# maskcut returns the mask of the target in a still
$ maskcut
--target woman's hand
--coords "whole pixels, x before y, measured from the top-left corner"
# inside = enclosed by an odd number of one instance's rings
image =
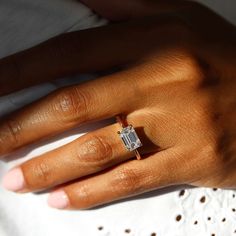
[[[37,82],[75,73],[105,69],[120,65],[125,65],[125,70],[79,85],[63,88],[3,120],[0,126],[0,154],[6,154],[31,143],[59,133],[82,124],[111,117],[120,114],[125,114],[128,123],[133,124],[144,146],[139,149],[143,157],[140,161],[133,159],[133,153],[127,151],[117,133],[120,128],[117,123],[89,133],[62,147],[26,162],[9,172],[3,182],[5,187],[12,191],[21,192],[36,191],[56,186],[60,187],[49,196],[50,205],[57,208],[74,209],[88,208],[162,187],[177,184],[188,184],[199,186],[230,188],[236,188],[236,129],[235,125],[236,113],[236,28],[199,4],[182,1],[173,5],[157,1],[147,1],[145,14],[138,13],[125,22],[98,28],[62,35],[34,48],[2,60],[0,64],[1,80],[18,79],[13,90]],[[9,92],[10,86],[5,82],[5,87],[1,87],[2,94]]]

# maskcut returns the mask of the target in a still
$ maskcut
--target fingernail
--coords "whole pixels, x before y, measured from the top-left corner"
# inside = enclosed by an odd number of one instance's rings
[[[48,198],[48,205],[53,208],[62,209],[64,209],[68,207],[69,205],[69,200],[67,195],[63,190],[59,190],[57,191],[56,191],[50,194]]]
[[[25,186],[25,182],[22,170],[20,169],[22,168],[15,168],[11,170],[4,176],[2,183],[3,187],[9,191],[18,192],[23,190]]]

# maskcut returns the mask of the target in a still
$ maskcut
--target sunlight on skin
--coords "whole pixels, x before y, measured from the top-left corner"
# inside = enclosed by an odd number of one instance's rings
[[[115,24],[61,35],[31,49],[0,60],[0,77],[9,80],[11,85],[1,86],[5,82],[0,78],[0,94],[5,94],[35,84],[71,74],[106,70],[119,66],[123,68],[117,72],[82,84],[59,89],[40,100],[5,118],[0,124],[0,154],[4,155],[30,144],[55,135],[83,124],[113,117],[119,114],[125,114],[128,123],[133,125],[143,144],[139,149],[143,160],[133,160],[134,154],[125,149],[117,132],[120,128],[119,124],[115,123],[91,132],[66,145],[28,161],[10,171],[3,180],[3,185],[9,190],[21,193],[37,191],[64,184],[49,196],[49,204],[53,207],[64,209],[78,209],[87,208],[135,195],[165,186],[177,184],[190,184],[196,186],[235,188],[236,178],[236,133],[235,122],[236,112],[235,108],[236,74],[236,28],[208,9],[198,4],[187,1],[146,1],[130,1],[127,9],[132,9],[132,14],[128,14],[119,1],[105,2],[97,7],[98,1],[88,1],[83,2],[102,15],[114,20],[123,20]],[[116,9],[115,13],[109,10]]]

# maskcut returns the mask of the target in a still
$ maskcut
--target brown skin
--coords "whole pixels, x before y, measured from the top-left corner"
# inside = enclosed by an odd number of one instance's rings
[[[196,186],[236,188],[236,129],[235,125],[236,111],[236,28],[209,10],[199,4],[182,1],[144,1],[134,0],[127,3],[127,9],[123,9],[124,4],[119,5],[119,1],[84,1],[100,14],[122,22],[98,28],[62,35],[38,46],[0,61],[0,93],[4,94],[37,83],[70,74],[107,69],[116,66],[125,65],[125,69],[113,74],[82,84],[61,89],[8,117],[0,125],[0,154],[6,154],[31,143],[59,133],[82,124],[111,117],[121,113],[126,115],[127,121],[135,126],[144,145],[140,150],[144,158],[140,161],[134,159],[133,154],[125,150],[117,134],[120,127],[116,124],[91,132],[69,144],[41,156],[28,161],[20,166],[24,174],[26,184],[23,192],[35,191],[64,184],[62,188],[67,194],[70,201],[69,209],[87,208],[135,195],[165,186],[179,184],[190,184]],[[7,84],[3,81],[15,81]],[[73,179],[75,183],[67,183]]]

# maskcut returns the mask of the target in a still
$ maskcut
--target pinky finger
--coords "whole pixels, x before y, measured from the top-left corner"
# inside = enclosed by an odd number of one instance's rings
[[[182,168],[176,168],[178,161],[171,150],[166,150],[150,156],[140,161],[134,160],[129,161],[107,171],[101,173],[95,176],[89,177],[64,187],[51,193],[48,200],[49,206],[60,209],[85,209],[101,205],[121,199],[133,196],[159,188],[170,185],[179,183],[181,176],[180,172]]]

